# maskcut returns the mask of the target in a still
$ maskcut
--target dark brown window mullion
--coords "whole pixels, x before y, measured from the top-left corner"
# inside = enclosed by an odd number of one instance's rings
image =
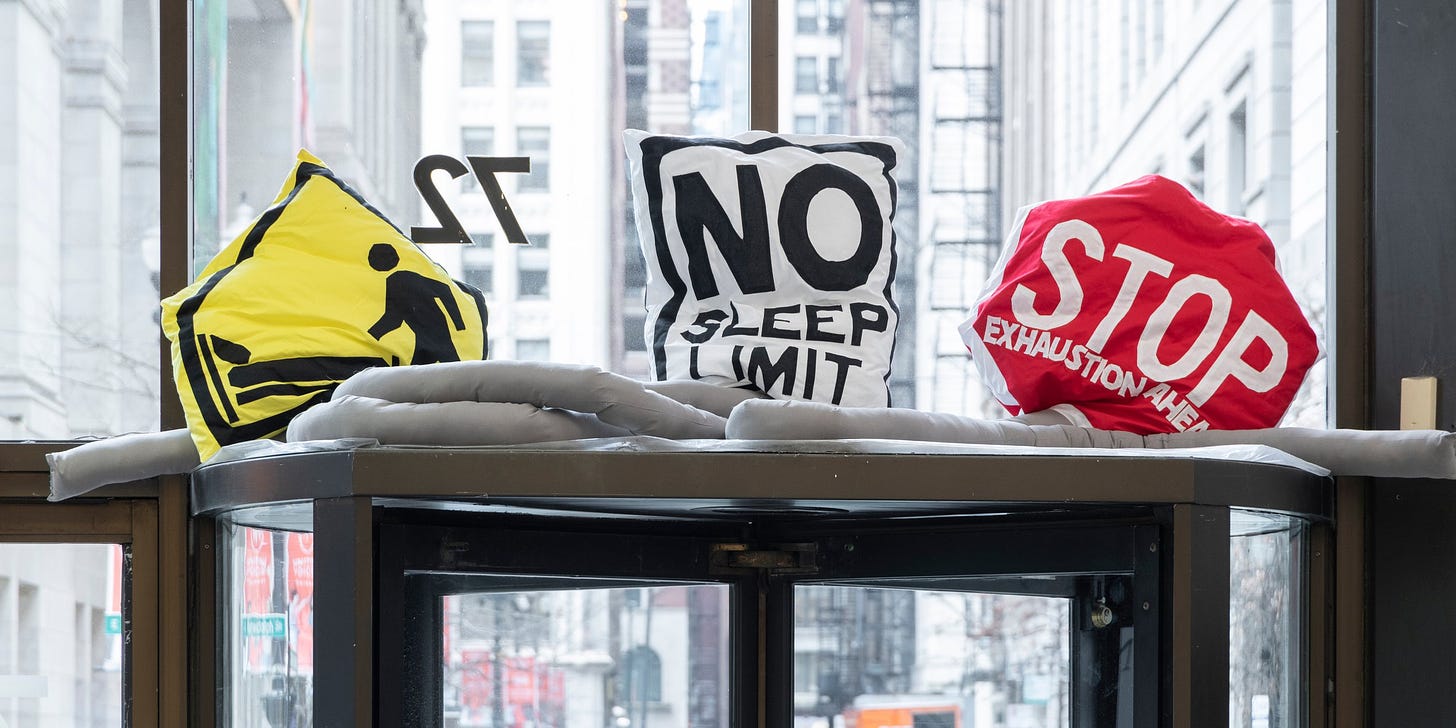
[[[778,26],[779,0],[750,0],[750,43],[749,66],[750,86],[749,95],[751,128],[756,130],[777,131],[778,115]]]
[[[199,631],[196,616],[189,612],[189,592],[212,600],[211,584],[189,583],[188,536],[188,477],[170,476],[160,479],[157,501],[152,505],[154,559],[156,587],[151,618],[168,627],[145,642],[157,651],[156,676],[157,713],[154,722],[140,721],[134,725],[156,725],[165,728],[183,728],[193,724],[188,721],[189,691],[198,695],[197,701],[211,705],[212,684],[189,684],[189,640],[212,641],[211,631]],[[190,281],[190,242],[192,223],[191,155],[192,151],[191,101],[191,3],[186,0],[162,0],[157,14],[160,64],[159,80],[160,164],[160,294],[164,298],[184,288]],[[160,420],[163,430],[186,427],[185,420],[172,376],[170,347],[160,336]]]
[[[131,516],[131,555],[130,602],[127,606],[130,622],[129,661],[126,678],[129,689],[130,721],[127,725],[138,726],[182,725],[164,723],[161,719],[165,707],[162,700],[165,691],[161,689],[161,666],[167,658],[160,648],[160,624],[172,624],[162,621],[158,606],[163,597],[158,572],[158,510],[156,501],[148,500],[129,501]]]

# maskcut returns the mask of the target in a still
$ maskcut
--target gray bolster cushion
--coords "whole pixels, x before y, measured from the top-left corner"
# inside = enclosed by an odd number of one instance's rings
[[[161,432],[130,434],[89,442],[68,450],[46,455],[50,470],[50,501],[58,501],[85,494],[101,486],[151,478],[161,475],[187,473],[199,464],[199,454],[187,429],[178,429]]]
[[[958,443],[1081,448],[1187,448],[1229,445],[1267,445],[1330,470],[1334,475],[1456,479],[1456,434],[1437,430],[1379,431],[1284,428],[1226,431],[1215,430],[1146,436],[1063,424],[1031,424],[1010,420],[983,420],[948,414],[904,409],[848,408],[817,403],[776,400],[750,400],[735,407],[728,420],[726,436],[735,439],[891,439]],[[1035,417],[1038,422],[1051,422],[1051,417]]]
[[[726,418],[737,404],[750,399],[765,399],[769,396],[754,389],[726,386],[703,381],[688,379],[673,379],[643,383],[646,389],[669,397],[679,402]]]
[[[514,361],[465,361],[416,366],[374,368],[355,375],[337,387],[330,402],[312,408],[293,420],[287,433],[290,441],[347,437],[374,437],[384,444],[495,445],[632,435],[644,435],[675,439],[722,439],[726,419],[645,388],[640,382],[590,366]]]

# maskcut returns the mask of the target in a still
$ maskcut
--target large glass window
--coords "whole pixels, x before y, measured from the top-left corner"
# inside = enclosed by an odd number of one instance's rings
[[[1050,728],[1070,725],[1071,652],[1068,637],[1072,629],[1071,600],[1062,598],[903,589],[880,589],[826,586],[798,586],[794,593],[794,710],[797,726],[912,726],[928,728],[955,728],[959,726],[1020,726]]]
[[[901,253],[896,295],[902,306],[915,312],[907,330],[904,318],[891,381],[895,403],[988,416],[1005,414],[988,396],[956,330],[979,297],[1019,208],[1046,200],[1087,195],[1155,172],[1180,182],[1219,212],[1247,217],[1263,226],[1274,242],[1284,276],[1311,323],[1326,344],[1326,209],[1328,13],[1321,2],[1289,17],[1278,0],[1218,0],[1212,8],[1149,0],[1097,4],[1069,0],[935,0],[879,4],[873,13],[848,3],[835,54],[856,97],[845,101],[842,131],[919,140],[899,174],[902,194],[895,222]],[[779,53],[796,71],[782,76],[778,123],[789,130],[830,99],[794,97],[809,87],[820,40],[783,32]],[[1325,427],[1326,365],[1320,361],[1308,377],[1284,424]]]
[[[1217,210],[1254,219],[1272,236],[1285,277],[1321,337],[1325,334],[1328,13],[1318,1],[1286,19],[1277,0],[1217,0],[1217,10],[1155,0],[1092,4],[1070,0],[936,0],[866,3],[781,1],[780,5],[778,130],[897,136],[910,144],[898,167],[896,302],[902,313],[890,384],[896,405],[1000,417],[957,332],[986,283],[1018,208],[1044,200],[1091,194],[1155,172],[1179,182]],[[590,310],[593,320],[569,323],[604,335],[579,337],[553,355],[637,376],[648,376],[631,320],[641,316],[643,265],[618,133],[625,127],[666,133],[728,135],[748,129],[747,0],[466,4],[437,0],[383,14],[312,6],[307,18],[227,12],[224,0],[205,0],[198,12],[195,259],[202,260],[272,197],[300,144],[325,159],[401,226],[433,223],[411,181],[412,162],[426,154],[452,152],[465,129],[505,129],[497,152],[532,156],[532,175],[499,175],[519,221],[563,241],[553,274],[569,284],[544,293],[553,305],[518,315],[511,302],[493,308],[491,326],[533,339],[569,322],[553,317]],[[1322,361],[1309,377],[1285,424],[1324,426],[1327,372]],[[499,230],[493,210],[476,186],[446,200],[468,230]],[[489,26],[496,69],[516,83],[471,93],[463,68],[483,60]],[[458,277],[465,263],[460,249],[440,246],[427,251]]]
[[[127,618],[124,596],[128,571],[124,546],[113,544],[44,544],[0,543],[0,726],[95,726],[99,728],[128,725],[125,686]]]
[[[0,440],[64,439],[158,429],[160,384],[156,311],[159,298],[159,103],[156,11],[143,2],[105,3],[106,12],[80,5],[66,11],[19,2],[0,5],[0,110],[0,256],[0,353]]]

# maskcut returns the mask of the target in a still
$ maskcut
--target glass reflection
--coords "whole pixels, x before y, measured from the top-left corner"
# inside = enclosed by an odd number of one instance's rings
[[[441,711],[443,725],[462,728],[511,727],[649,728],[687,725],[728,728],[728,587],[719,585],[451,594],[442,599],[444,673]]]
[[[127,724],[124,675],[127,658],[125,643],[127,627],[124,595],[129,571],[129,556],[123,546],[111,544],[34,544],[0,543],[0,727],[76,726],[117,727]]]
[[[1069,726],[1070,604],[1068,599],[998,594],[826,586],[797,586],[794,591],[794,725],[800,728],[880,728],[911,726],[927,728]]]
[[[1302,520],[1279,515],[1232,509],[1231,514],[1230,563],[1230,682],[1229,708],[1231,728],[1267,728],[1302,725],[1299,693],[1305,666],[1303,662],[1304,647],[1299,639],[1305,607],[1305,526]]]
[[[297,728],[312,725],[313,691],[313,534],[223,525],[224,583],[228,597],[223,602],[220,617],[223,632],[222,681],[226,704],[223,725]]]

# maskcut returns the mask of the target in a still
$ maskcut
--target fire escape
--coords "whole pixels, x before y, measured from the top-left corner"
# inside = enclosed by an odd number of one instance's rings
[[[957,329],[968,316],[999,254],[1003,233],[1001,228],[1002,56],[1001,0],[934,0],[926,28],[929,46],[929,65],[923,96],[932,153],[927,172],[928,259],[920,269],[926,318],[920,322],[930,343],[931,361],[922,364],[922,408],[990,416],[999,410],[984,392]]]

